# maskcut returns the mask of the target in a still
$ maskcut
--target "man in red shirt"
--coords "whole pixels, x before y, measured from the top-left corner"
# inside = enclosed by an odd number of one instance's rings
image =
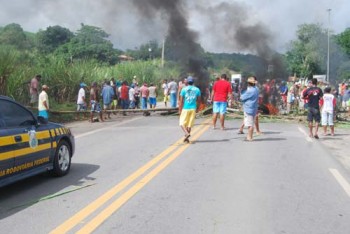
[[[120,89],[119,93],[120,93],[121,106],[123,110],[128,109],[129,105],[129,87],[126,81],[124,81],[123,80],[122,85],[119,89]],[[123,115],[126,115],[125,111],[124,113],[123,111]]]
[[[227,82],[227,78],[226,74],[222,74],[219,80],[214,83],[213,89],[211,97],[211,100],[213,100],[213,130],[214,128],[215,130],[217,118],[219,113],[220,115],[220,119],[221,129],[223,130],[225,129],[224,125],[225,115],[227,107],[227,103],[228,97],[232,100],[232,89],[231,84],[228,80]]]

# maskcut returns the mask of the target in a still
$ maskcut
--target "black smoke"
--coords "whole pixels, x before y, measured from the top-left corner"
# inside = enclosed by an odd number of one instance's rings
[[[282,58],[277,52],[272,49],[274,44],[274,38],[273,34],[268,27],[256,19],[257,18],[251,8],[243,3],[233,2],[234,3],[222,2],[219,4],[207,7],[198,4],[196,7],[206,21],[205,22],[205,31],[210,33],[213,43],[224,50],[238,51],[255,54],[262,58],[265,62],[266,72],[261,74],[256,74],[262,78],[269,76],[268,75],[268,70],[269,64],[273,69],[273,73],[277,76],[282,76],[286,75],[286,72]]]
[[[182,64],[183,74],[193,74],[197,81],[196,81],[203,94],[209,83],[209,74],[206,69],[201,54],[201,48],[197,42],[198,40],[198,33],[190,29],[188,23],[188,17],[185,8],[184,2],[181,0],[174,0],[170,1],[162,0],[145,0],[141,1],[137,0],[132,0],[133,3],[142,15],[147,19],[154,19],[154,15],[161,13],[161,15],[166,19],[168,26],[167,35],[167,42],[172,44],[168,46],[172,49],[173,58]]]

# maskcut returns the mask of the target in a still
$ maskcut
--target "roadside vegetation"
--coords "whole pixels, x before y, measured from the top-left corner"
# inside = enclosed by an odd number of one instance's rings
[[[81,24],[80,30],[72,32],[68,29],[57,25],[49,27],[36,33],[23,31],[22,26],[14,23],[0,28],[0,95],[9,96],[24,104],[28,104],[28,83],[37,73],[42,75],[42,84],[47,84],[50,88],[50,95],[53,107],[58,110],[66,108],[75,108],[75,101],[80,81],[90,85],[93,81],[102,82],[113,77],[118,80],[131,82],[136,75],[138,82],[153,82],[160,86],[163,79],[168,79],[172,77],[178,79],[184,72],[173,54],[171,39],[167,38],[165,42],[165,55],[164,66],[161,60],[162,45],[156,41],[151,41],[134,49],[124,51],[117,49],[119,45],[113,45],[108,38],[109,34],[99,27]],[[201,59],[213,80],[219,73],[240,73],[244,76],[255,75],[262,79],[272,78],[278,80],[287,80],[288,76],[307,77],[313,74],[326,74],[327,46],[327,30],[317,24],[304,24],[299,26],[295,40],[290,42],[286,54],[276,53],[275,57],[279,60],[280,67],[272,73],[268,71],[269,61],[256,55],[235,53],[229,54],[223,53],[219,54],[206,52],[201,48]],[[331,59],[330,72],[331,81],[333,85],[343,81],[348,82],[350,77],[350,27],[343,32],[337,35],[332,34],[330,52]]]

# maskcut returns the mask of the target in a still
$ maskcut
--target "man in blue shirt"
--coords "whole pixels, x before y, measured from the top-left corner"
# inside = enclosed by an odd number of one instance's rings
[[[190,133],[192,128],[194,124],[195,116],[197,110],[199,99],[201,95],[200,89],[194,86],[193,85],[194,81],[192,77],[190,76],[187,78],[188,86],[183,87],[180,93],[179,100],[179,109],[181,112],[180,117],[179,124],[182,130],[184,131],[185,135],[184,142],[189,142]]]
[[[104,111],[107,115],[110,120],[111,116],[110,118],[111,113],[109,111],[107,114],[107,111],[111,109],[111,105],[113,100],[113,97],[115,93],[112,86],[111,86],[109,81],[106,81],[101,93],[101,94],[103,101],[103,107]],[[106,117],[105,119],[107,119]]]
[[[254,120],[257,113],[258,105],[259,92],[257,88],[255,87],[256,81],[254,77],[249,77],[247,81],[248,85],[248,87],[246,91],[241,95],[241,101],[243,102],[244,118],[244,125],[248,127],[248,131],[246,140],[248,141],[252,141],[253,140]]]

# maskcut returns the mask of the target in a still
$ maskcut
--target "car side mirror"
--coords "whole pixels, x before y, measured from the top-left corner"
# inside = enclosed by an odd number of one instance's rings
[[[41,116],[38,116],[37,119],[38,119],[38,123],[41,124],[47,124],[48,122],[48,120]]]

